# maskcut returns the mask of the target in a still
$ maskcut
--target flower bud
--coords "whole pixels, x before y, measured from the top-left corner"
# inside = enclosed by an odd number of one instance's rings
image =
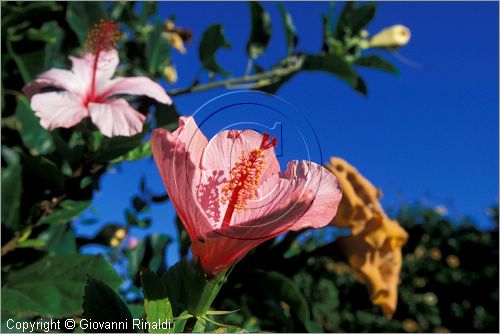
[[[370,42],[370,47],[387,48],[394,48],[401,47],[407,44],[411,38],[411,34],[410,29],[402,25],[395,25],[384,29],[377,34],[373,36]]]
[[[176,69],[175,67],[171,65],[168,65],[164,68],[163,73],[168,83],[172,84],[176,82],[177,80],[177,74]]]

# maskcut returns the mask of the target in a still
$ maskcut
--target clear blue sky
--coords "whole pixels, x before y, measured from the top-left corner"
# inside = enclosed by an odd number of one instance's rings
[[[365,98],[334,77],[323,73],[300,73],[278,92],[278,96],[288,101],[308,119],[318,136],[324,161],[333,155],[345,158],[358,168],[364,175],[384,191],[384,207],[398,207],[403,204],[426,199],[431,205],[446,205],[451,215],[470,215],[482,226],[490,226],[484,209],[498,200],[498,123],[498,3],[432,2],[378,3],[378,14],[368,28],[372,34],[387,26],[401,22],[412,30],[412,40],[399,53],[421,67],[403,63],[390,54],[384,55],[401,69],[398,77],[370,70],[360,71],[368,84],[369,96]],[[221,23],[232,46],[231,50],[221,50],[217,56],[219,63],[235,75],[242,75],[246,65],[245,47],[250,28],[248,5],[244,3],[185,3],[163,2],[159,4],[161,16],[175,15],[177,26],[190,28],[195,34],[186,56],[173,51],[173,60],[177,67],[179,81],[174,85],[166,85],[166,90],[189,85],[199,68],[197,45],[204,29],[214,23]],[[150,188],[160,193],[165,190],[153,161],[149,159],[138,162],[123,164],[120,170],[102,177],[100,193],[94,198],[93,211],[85,216],[97,215],[101,223],[124,222],[123,210],[128,206],[133,194],[137,192],[139,180],[144,175]],[[321,46],[321,15],[328,11],[328,2],[316,3],[285,3],[286,7],[292,15],[300,38],[298,50],[314,53]],[[285,54],[284,33],[276,4],[265,2],[264,6],[271,14],[273,34],[268,51],[257,61],[266,67],[273,64]],[[155,223],[146,231],[133,230],[135,235],[153,232],[161,232],[175,236],[172,206],[168,204],[153,207],[151,214]],[[227,91],[222,89],[183,96],[173,99],[182,115],[190,115],[207,101]],[[86,228],[80,228],[83,234],[93,233]]]

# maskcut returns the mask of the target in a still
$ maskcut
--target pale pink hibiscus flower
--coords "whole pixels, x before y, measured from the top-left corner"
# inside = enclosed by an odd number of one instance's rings
[[[282,173],[274,152],[276,140],[251,130],[235,130],[223,131],[208,141],[191,117],[181,117],[178,129],[172,133],[163,129],[157,129],[153,132],[151,141],[154,158],[172,202],[192,241],[192,252],[195,259],[200,261],[206,273],[210,275],[217,275],[241,259],[252,249],[263,242],[287,231],[327,226],[336,213],[341,197],[341,189],[336,177],[320,165],[306,161],[289,161],[286,172]]]
[[[39,118],[42,126],[51,130],[59,127],[68,128],[77,124],[86,117],[90,117],[92,121],[103,134],[109,137],[118,136],[132,136],[142,131],[145,116],[132,108],[125,99],[116,97],[118,95],[144,95],[166,104],[172,104],[171,99],[160,85],[145,77],[112,78],[119,63],[119,57],[115,47],[116,41],[119,35],[118,25],[112,21],[106,20],[98,23],[90,33],[86,46],[87,51],[82,58],[69,57],[72,63],[72,71],[54,68],[41,74],[32,82],[23,88],[23,92],[31,101],[31,107]],[[43,92],[48,87],[58,88],[58,91]]]

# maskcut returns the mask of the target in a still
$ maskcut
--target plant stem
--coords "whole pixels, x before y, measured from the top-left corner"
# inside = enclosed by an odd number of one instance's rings
[[[49,204],[42,208],[43,211],[37,219],[35,223],[31,223],[25,227],[25,229],[20,233],[16,233],[16,235],[1,247],[1,256],[3,256],[16,248],[19,241],[24,234],[29,230],[37,226],[39,221],[47,214],[53,211],[53,209],[57,207],[62,201],[62,200],[66,198],[65,194],[58,197],[54,197]]]
[[[184,94],[204,91],[221,87],[230,88],[233,86],[241,84],[254,84],[259,87],[263,87],[266,86],[265,81],[270,79],[269,84],[274,83],[276,78],[280,79],[294,73],[299,71],[303,62],[299,62],[289,67],[280,67],[264,72],[252,75],[245,75],[241,77],[227,79],[218,81],[210,82],[206,84],[197,85],[171,90],[169,93],[170,96],[178,96]],[[259,85],[259,82],[264,83]]]

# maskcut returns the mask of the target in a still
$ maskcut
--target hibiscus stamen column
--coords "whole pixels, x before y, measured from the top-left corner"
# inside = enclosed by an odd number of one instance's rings
[[[118,24],[112,20],[106,20],[102,19],[99,23],[95,24],[91,31],[89,32],[88,37],[85,43],[85,49],[94,55],[93,62],[91,86],[88,95],[87,102],[94,101],[96,97],[95,94],[97,66],[98,66],[99,57],[102,51],[114,49],[120,36],[120,33]]]
[[[264,133],[260,147],[251,151],[247,154],[243,153],[230,171],[231,177],[227,183],[222,189],[221,204],[228,204],[222,223],[222,227],[226,227],[230,225],[231,219],[235,210],[238,212],[242,210],[246,207],[248,201],[255,198],[260,178],[263,172],[264,160],[264,156],[263,152],[276,146],[277,142],[277,138],[270,139],[270,134]]]

